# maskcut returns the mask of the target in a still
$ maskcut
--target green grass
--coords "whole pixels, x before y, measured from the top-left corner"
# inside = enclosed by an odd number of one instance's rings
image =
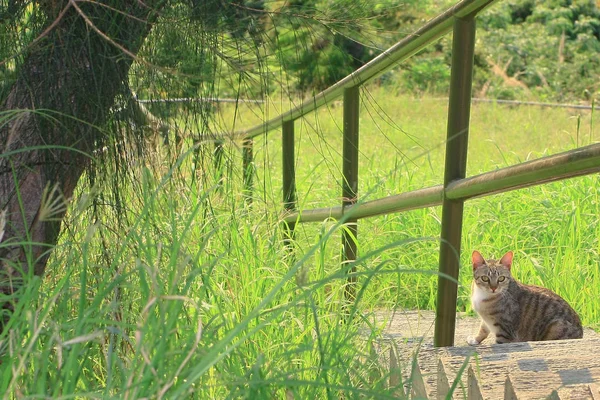
[[[499,257],[510,249],[516,252],[514,273],[519,280],[552,288],[568,300],[580,313],[586,325],[600,327],[597,302],[592,293],[599,277],[598,176],[592,175],[468,201],[465,208],[461,281],[458,303],[459,311],[470,311],[470,253],[476,248],[489,257]],[[446,101],[428,98],[416,99],[395,96],[382,88],[363,91],[360,125],[360,143],[359,190],[364,201],[442,183],[447,114]],[[365,254],[395,242],[416,238],[424,239],[394,247],[365,262],[359,269],[372,272],[387,263],[370,285],[365,302],[374,307],[434,308],[436,291],[441,208],[437,207],[362,220],[359,224],[360,253]],[[600,130],[593,130],[593,113],[561,109],[544,109],[536,107],[511,107],[489,104],[473,104],[467,174],[473,175],[597,142],[600,138]],[[300,209],[335,206],[341,202],[341,103],[296,123],[297,151],[296,164]],[[259,199],[270,208],[280,207],[281,179],[279,132],[272,132],[266,140],[258,140],[257,163],[260,189],[266,188],[266,196]],[[312,274],[331,274],[338,266],[340,247],[337,237],[313,262]],[[317,232],[329,223],[320,224],[304,224],[297,229],[299,250],[311,249],[317,240]],[[406,270],[430,271],[430,274],[405,274]]]
[[[342,302],[345,279],[340,267],[340,225],[336,220],[298,226],[293,256],[284,249],[280,224],[281,196],[280,133],[274,132],[256,141],[254,204],[246,206],[242,197],[239,143],[227,145],[224,183],[219,187],[209,159],[196,165],[190,153],[175,168],[134,169],[139,180],[125,189],[128,210],[117,226],[113,208],[102,204],[95,213],[91,198],[103,199],[103,189],[81,187],[68,216],[68,225],[42,279],[31,278],[7,330],[1,336],[0,392],[7,398],[372,398],[391,398],[400,388],[387,388],[385,367],[374,356],[374,340],[379,329],[370,311],[382,308],[434,308],[441,209],[431,208],[359,221],[359,298],[350,310],[356,323],[343,324]],[[469,253],[474,249],[496,257],[511,249],[516,252],[514,271],[519,280],[552,288],[568,300],[582,316],[585,324],[598,327],[600,206],[595,175],[469,201],[465,209],[459,310],[469,310]],[[359,189],[365,201],[442,182],[446,110],[445,102],[433,99],[409,99],[378,88],[363,93],[361,116],[361,156]],[[590,132],[590,113],[581,116],[578,132],[576,115],[564,110],[474,105],[467,174],[479,173],[598,141],[600,132]],[[297,178],[300,207],[307,208],[340,204],[341,105],[335,105],[297,123]],[[263,118],[263,110],[240,108],[238,126],[246,126]],[[219,127],[231,127],[233,110],[224,107]]]

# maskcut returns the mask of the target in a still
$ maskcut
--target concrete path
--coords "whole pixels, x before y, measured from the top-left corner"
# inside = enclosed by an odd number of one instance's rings
[[[414,398],[446,398],[446,392],[452,385],[461,369],[462,373],[456,383],[453,398],[486,399],[523,399],[546,398],[551,395],[555,399],[600,399],[598,388],[600,377],[600,335],[590,329],[584,329],[584,340],[532,342],[496,345],[492,336],[478,346],[467,346],[466,337],[477,333],[480,320],[475,316],[458,315],[456,324],[455,347],[437,349],[433,347],[433,338],[435,314],[431,311],[378,311],[374,314],[378,325],[383,327],[380,339],[379,353],[385,363],[401,370],[404,380],[409,382],[406,391],[412,393]],[[413,369],[415,356],[417,361],[418,369]]]

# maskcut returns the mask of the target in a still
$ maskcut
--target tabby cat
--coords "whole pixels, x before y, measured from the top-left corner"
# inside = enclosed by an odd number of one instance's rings
[[[583,334],[582,324],[578,315],[564,299],[550,290],[545,288],[520,283],[512,277],[511,272],[513,253],[508,251],[500,260],[485,260],[477,250],[472,253],[473,274],[474,278],[471,299],[473,308],[479,315],[482,321],[479,332],[475,337],[468,337],[467,342],[471,345],[476,345],[482,342],[488,336],[490,332],[495,334],[497,343],[501,343],[582,338]]]

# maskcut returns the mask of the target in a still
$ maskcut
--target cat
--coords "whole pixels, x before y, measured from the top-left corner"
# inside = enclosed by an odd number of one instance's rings
[[[508,252],[499,260],[485,260],[477,250],[472,253],[473,275],[472,294],[471,299],[473,308],[481,318],[481,325],[478,333],[475,337],[469,336],[466,341],[470,345],[478,345],[491,333],[495,333],[497,344],[514,342],[568,339],[578,339],[583,337],[583,329],[579,316],[563,298],[548,289],[536,286],[523,284],[515,280],[511,274],[511,267],[513,259],[513,252]]]

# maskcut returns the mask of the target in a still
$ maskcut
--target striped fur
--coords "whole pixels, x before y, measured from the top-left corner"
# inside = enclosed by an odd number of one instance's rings
[[[473,266],[472,305],[482,320],[479,332],[476,337],[468,337],[467,342],[472,345],[480,344],[491,332],[495,334],[497,343],[567,339],[577,339],[583,337],[583,330],[579,316],[567,302],[549,289],[520,283],[512,277],[511,272],[513,253],[508,251],[500,260],[485,260],[478,251],[474,251],[472,257]]]

